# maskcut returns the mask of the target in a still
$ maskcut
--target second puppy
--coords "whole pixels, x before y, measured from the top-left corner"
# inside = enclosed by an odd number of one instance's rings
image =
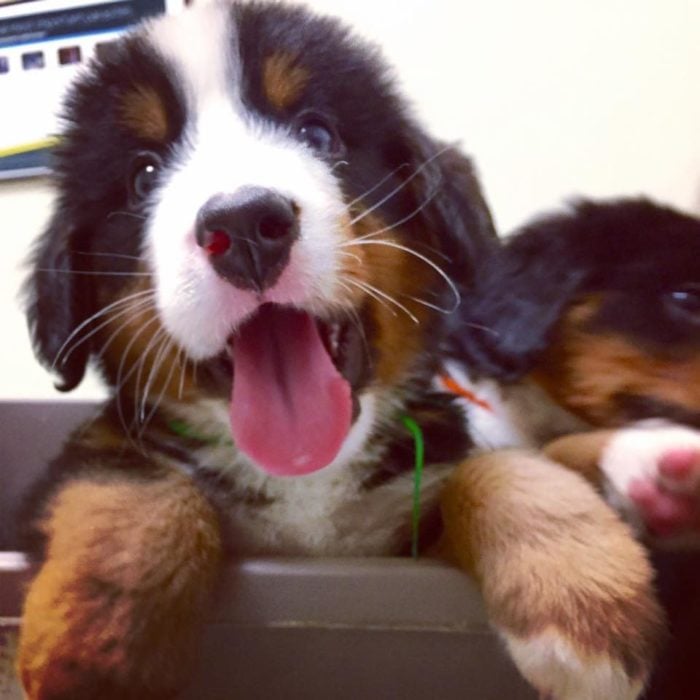
[[[518,232],[486,264],[477,290],[464,304],[453,353],[461,362],[448,364],[448,372],[463,388],[469,384],[478,400],[463,400],[477,439],[489,447],[548,444],[547,454],[605,485],[611,500],[646,534],[697,542],[700,525],[700,407],[700,220],[640,198],[605,202],[580,201],[569,211],[540,219]]]

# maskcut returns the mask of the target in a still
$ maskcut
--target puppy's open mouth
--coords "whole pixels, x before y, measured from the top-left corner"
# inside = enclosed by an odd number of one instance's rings
[[[319,322],[306,312],[273,304],[265,304],[234,335],[229,345],[234,369],[234,377],[230,409],[231,430],[237,446],[262,468],[275,475],[300,475],[319,470],[333,461],[350,429],[353,412],[353,387],[359,380],[365,364],[359,330],[351,324]]]

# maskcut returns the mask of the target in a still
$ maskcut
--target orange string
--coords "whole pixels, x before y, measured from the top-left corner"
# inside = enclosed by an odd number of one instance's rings
[[[482,408],[490,412],[494,412],[492,406],[486,401],[480,398],[471,391],[460,384],[452,377],[449,375],[443,374],[439,376],[444,387],[453,393]]]

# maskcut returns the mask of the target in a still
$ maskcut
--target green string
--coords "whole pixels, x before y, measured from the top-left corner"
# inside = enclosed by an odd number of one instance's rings
[[[424,465],[424,440],[422,430],[415,420],[409,416],[404,415],[401,420],[412,436],[414,441],[415,459],[412,522],[411,554],[414,559],[418,559],[419,541],[420,511],[420,505],[421,487]]]
[[[419,547],[420,507],[422,477],[424,468],[424,439],[422,430],[415,420],[409,416],[405,415],[401,418],[403,424],[412,435],[414,442],[414,452],[415,456],[412,519],[411,554],[414,559],[418,559]],[[200,434],[183,421],[173,420],[168,423],[169,429],[175,434],[207,444],[233,444],[229,440],[216,436]]]
[[[183,421],[175,420],[168,421],[168,428],[174,433],[180,436],[203,443],[212,445],[227,444],[233,444],[231,441],[221,437],[212,435],[205,435],[197,432],[189,425]]]

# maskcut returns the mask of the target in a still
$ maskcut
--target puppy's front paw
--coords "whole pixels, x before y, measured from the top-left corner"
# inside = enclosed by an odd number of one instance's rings
[[[30,586],[25,601],[19,644],[18,672],[29,700],[164,700],[177,694],[190,667],[200,621],[208,603],[222,558],[217,516],[187,477],[174,472],[149,481],[94,483],[86,480],[67,483],[54,497],[38,524],[47,537],[47,557]]]
[[[126,700],[130,699],[161,700],[174,696],[179,678],[177,663],[185,664],[172,640],[178,632],[164,620],[155,631],[144,617],[141,603],[127,592],[90,578],[70,579],[58,564],[48,562],[32,584],[26,601],[17,660],[17,671],[28,700]],[[152,591],[154,600],[159,593]]]
[[[487,609],[523,676],[545,697],[555,700],[632,700],[641,694],[664,630],[663,616],[655,597],[652,571],[644,549],[621,520],[582,477],[540,456],[516,451],[489,453],[463,463],[446,488],[442,502],[446,549],[460,565],[474,573],[480,583]]]
[[[520,638],[504,634],[507,647],[513,659],[523,674],[539,689],[541,700],[636,700],[641,694],[644,684],[641,679],[632,680],[625,667],[608,657],[592,658],[570,643],[572,642],[552,630],[528,638]]]
[[[657,538],[661,543],[700,545],[700,431],[656,421],[645,421],[635,426],[621,430],[615,435],[602,453],[600,466],[607,480],[611,503],[620,509],[638,530]]]

